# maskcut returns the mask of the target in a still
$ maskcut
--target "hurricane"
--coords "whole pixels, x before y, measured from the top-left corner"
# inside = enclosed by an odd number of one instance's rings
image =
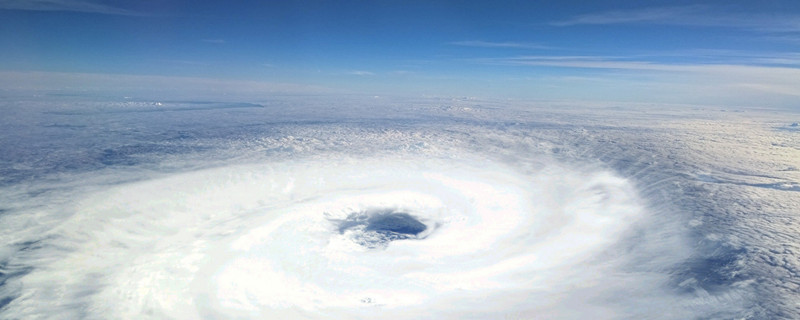
[[[368,99],[347,101],[374,111],[320,111],[311,102],[301,110],[261,104],[172,102],[120,102],[74,98],[84,103],[39,102],[38,108],[16,107],[17,118],[32,119],[26,142],[50,156],[33,168],[17,165],[5,171],[2,192],[0,271],[0,317],[7,319],[55,318],[188,319],[338,318],[402,319],[413,318],[718,318],[767,316],[781,309],[780,289],[762,277],[766,266],[753,261],[753,252],[767,245],[744,238],[757,228],[745,228],[726,214],[735,204],[709,209],[700,191],[732,185],[731,197],[747,197],[754,189],[790,197],[791,185],[736,185],[698,158],[680,158],[652,146],[662,142],[659,129],[640,122],[612,127],[595,124],[595,117],[607,116],[587,108],[581,116],[536,106],[493,108],[504,102],[433,99],[407,102],[416,106],[411,114],[401,107]],[[75,134],[61,122],[79,123],[87,120],[81,134],[109,137],[94,154],[77,139],[51,145],[50,137]],[[194,121],[175,128],[173,115]],[[214,126],[221,117],[235,122],[235,126]],[[135,128],[140,134],[131,136],[117,127]]]

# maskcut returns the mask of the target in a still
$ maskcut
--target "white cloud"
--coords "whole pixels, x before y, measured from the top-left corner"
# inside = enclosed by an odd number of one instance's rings
[[[673,71],[680,71],[687,66],[658,64],[644,61],[617,60],[617,57],[601,56],[519,56],[519,57],[474,59],[473,61],[482,63],[504,65],[539,66],[561,67],[574,68],[601,69],[648,70]]]
[[[731,73],[754,74],[779,76],[786,75],[797,76],[797,78],[786,78],[800,80],[800,69],[794,68],[774,66],[723,64],[671,64],[649,61],[628,60],[623,57],[595,56],[520,56],[516,57],[477,59],[472,61],[494,64],[535,66],[545,66],[596,69],[616,69],[640,71],[691,72],[698,73]],[[780,64],[798,63],[798,59],[779,59],[757,58],[752,61],[761,61],[765,63]]]
[[[780,42],[785,42],[793,44],[800,44],[800,34],[783,34],[781,35],[773,35],[766,37],[761,37],[761,39],[765,39]]]
[[[117,15],[139,16],[144,15],[143,13],[105,4],[99,1],[83,0],[0,0],[0,9],[11,10],[49,11],[64,11],[81,12],[102,14]]]
[[[477,63],[500,65],[542,67],[556,67],[573,70],[557,81],[539,81],[539,83],[555,84],[559,82],[578,94],[581,90],[590,91],[597,89],[597,81],[587,82],[582,80],[583,86],[574,87],[574,79],[564,82],[569,77],[590,77],[606,84],[603,89],[609,98],[631,96],[635,93],[648,92],[649,97],[640,96],[636,99],[653,99],[657,96],[667,97],[667,101],[702,101],[708,103],[758,104],[768,100],[783,105],[792,105],[800,93],[800,69],[783,65],[698,64],[669,64],[655,61],[635,60],[623,57],[589,56],[521,56],[514,57],[471,60]]]
[[[800,97],[800,90],[797,86],[787,85],[773,84],[771,85],[759,83],[742,83],[737,85],[743,89],[767,93],[775,93],[773,94],[792,96]]]
[[[347,72],[347,74],[351,75],[362,76],[370,76],[375,75],[373,72],[360,70],[355,70]]]
[[[778,55],[770,57],[764,57],[756,58],[757,62],[765,64],[784,65],[789,65],[800,66],[800,54],[788,54],[786,55]]]
[[[551,47],[546,46],[533,43],[513,42],[495,42],[476,40],[471,40],[467,41],[458,41],[446,43],[450,45],[461,46],[474,47],[495,48],[509,48],[532,49],[550,49]]]
[[[657,24],[691,26],[720,27],[725,27],[765,32],[800,32],[800,15],[751,13],[735,12],[721,8],[699,5],[691,6],[643,8],[639,9],[607,11],[578,15],[565,20],[550,23],[555,26],[598,25],[629,24]]]
[[[649,8],[630,10],[617,10],[586,14],[575,16],[569,19],[552,23],[552,25],[559,26],[588,25],[616,24],[629,23],[640,23],[644,22],[655,23],[664,23],[668,22],[677,23],[681,20],[685,20],[685,17],[695,15],[701,7],[697,6],[691,6],[687,7],[671,7]]]

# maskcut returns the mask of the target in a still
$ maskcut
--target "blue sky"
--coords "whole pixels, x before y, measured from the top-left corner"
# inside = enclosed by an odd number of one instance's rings
[[[234,2],[202,1],[0,0],[0,67],[5,83],[26,83],[50,77],[56,79],[107,79],[110,74],[122,80],[173,77],[177,82],[191,79],[198,86],[221,82],[259,84],[253,88],[305,88],[309,91],[398,95],[445,95],[524,99],[657,102],[724,105],[729,104],[800,107],[800,53],[800,1],[555,1],[544,3],[537,1],[238,1]]]

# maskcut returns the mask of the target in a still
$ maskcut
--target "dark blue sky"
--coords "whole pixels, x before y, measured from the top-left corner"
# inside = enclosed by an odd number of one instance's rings
[[[514,98],[595,100],[721,104],[746,101],[789,104],[800,96],[800,1],[719,1],[715,2],[679,1],[490,1],[480,2],[442,1],[240,1],[231,3],[214,1],[176,1],[0,0],[0,69],[10,76],[32,71],[50,73],[136,75],[202,78],[315,86],[341,92],[372,94],[408,94],[471,95]]]

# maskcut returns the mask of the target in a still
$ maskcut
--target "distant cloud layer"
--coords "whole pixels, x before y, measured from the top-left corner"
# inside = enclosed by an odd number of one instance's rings
[[[760,62],[755,57],[748,60],[719,62],[709,61],[702,62],[692,61],[666,62],[659,57],[629,56],[519,55],[515,56],[478,58],[465,60],[474,64],[519,70],[520,76],[508,76],[504,84],[523,83],[517,90],[525,90],[533,96],[563,99],[638,101],[719,105],[787,107],[794,108],[800,92],[800,69],[786,64],[795,61],[788,58],[783,64]]]
[[[167,93],[172,96],[199,98],[206,96],[218,96],[222,94],[245,96],[252,94],[277,93],[312,93],[316,94],[333,92],[330,88],[312,85],[289,83],[210,79],[206,78],[140,75],[100,74],[78,73],[32,72],[16,72],[0,71],[0,88],[11,91],[16,90],[22,91],[77,90],[83,92],[112,92],[116,94],[134,95],[139,94],[158,95],[162,93]]]

